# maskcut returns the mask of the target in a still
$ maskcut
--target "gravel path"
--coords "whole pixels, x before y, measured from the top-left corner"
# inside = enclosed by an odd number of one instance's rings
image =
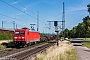
[[[83,40],[72,39],[73,44],[72,42],[72,44],[74,47],[78,55],[79,59],[80,60],[90,60],[90,49],[84,46],[83,46],[81,42],[83,42]]]
[[[0,40],[0,44],[4,42],[6,42],[6,43],[10,41],[7,40]]]
[[[90,49],[86,48],[88,47],[80,46],[74,46],[79,57],[79,60],[90,60]]]

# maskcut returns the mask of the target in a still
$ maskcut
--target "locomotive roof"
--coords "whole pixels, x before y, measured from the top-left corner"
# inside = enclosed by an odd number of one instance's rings
[[[30,30],[31,29],[25,27],[21,29],[26,29]]]
[[[26,30],[27,29],[32,32],[40,32],[38,31],[32,30],[28,28],[24,27],[25,28],[17,29],[15,30]]]
[[[21,30],[26,29],[30,30],[30,29],[25,27],[23,28],[18,28],[15,30]]]

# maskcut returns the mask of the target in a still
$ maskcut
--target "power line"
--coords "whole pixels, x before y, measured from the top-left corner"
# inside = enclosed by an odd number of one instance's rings
[[[63,13],[61,13],[59,14],[53,18],[49,20],[52,20],[57,17],[61,15]]]
[[[0,15],[10,18],[21,21],[23,21],[16,18],[11,17],[3,14],[0,14]]]
[[[25,8],[29,11],[36,15],[35,13],[28,9],[23,5],[19,2],[17,3],[22,6],[24,8]],[[57,17],[63,13],[61,13],[59,14],[53,18],[53,19]],[[40,21],[46,25],[48,28],[47,24],[40,20]],[[42,19],[39,15],[39,19],[40,17],[43,21],[45,19]],[[16,2],[18,1],[16,0],[15,0]],[[38,24],[37,23],[37,25],[38,25]]]
[[[28,9],[23,5],[19,2],[18,3],[18,4],[25,8],[29,11],[36,15],[36,14],[29,9]],[[15,0],[16,2],[18,1],[16,0]]]
[[[10,6],[23,13],[33,18],[37,19],[37,18],[32,16],[24,11],[21,10],[13,6],[6,2],[2,0],[0,0],[1,1],[6,4]],[[16,18],[11,17],[1,14],[0,15],[1,15],[14,19],[21,21],[22,20],[20,20]],[[18,2],[21,6],[27,9],[25,6]],[[41,21],[43,23],[47,26],[47,24],[45,22]],[[28,9],[29,11],[36,15],[36,14],[32,12],[32,11]],[[15,0],[15,1],[16,1],[17,0]],[[41,19],[42,19],[42,18],[41,17]],[[44,19],[43,18],[43,20],[44,20]]]
[[[37,19],[38,18],[34,17],[27,13],[13,6],[2,0],[0,0],[1,1],[6,4],[16,9],[17,10],[26,14],[29,16],[33,17],[33,18]],[[47,26],[44,22],[43,23]],[[23,5],[23,7],[24,7],[24,6]],[[14,19],[15,19],[15,18],[14,17]]]
[[[18,3],[18,4],[25,8],[29,11],[36,15],[37,16],[35,13],[28,9],[23,5],[19,2]],[[48,25],[44,22],[40,20],[38,21],[40,21],[46,25],[46,26]],[[40,16],[38,17],[42,19]],[[15,0],[16,2],[18,1],[16,0]],[[44,19],[43,18],[43,20],[44,20]]]
[[[1,15],[9,18],[15,19],[16,20],[24,22],[22,20],[18,19],[16,17],[15,18],[14,17],[11,17],[3,14],[0,14]],[[5,9],[0,8],[2,10],[6,12],[11,13],[11,14],[14,14],[15,16],[19,16],[9,11],[5,10]],[[28,23],[24,21],[25,23]],[[3,22],[2,22],[3,23]],[[2,24],[3,25],[3,24]]]
[[[12,17],[2,14],[0,14],[0,15],[13,19],[20,21],[24,22],[22,20]],[[29,22],[25,22],[23,23],[27,23]]]
[[[18,17],[19,15],[13,13],[4,9],[0,8],[0,9],[4,11],[12,14],[15,15],[15,19],[17,15]],[[23,18],[27,20],[27,19],[23,17]]]
[[[11,12],[4,9],[0,8],[2,10],[9,13],[13,14],[15,14]]]
[[[15,19],[15,20],[22,21],[23,22],[22,20],[12,17],[6,15],[8,15],[0,14],[1,16],[8,17],[8,18]],[[24,22],[24,23],[28,23],[28,22]],[[30,24],[30,23],[29,23]],[[36,26],[37,26],[37,25]]]
[[[18,4],[25,8],[29,11],[36,15],[37,16],[35,13],[28,9],[23,5],[19,2],[18,3]],[[47,24],[40,20],[43,24],[44,23],[47,27]],[[40,16],[38,17],[42,19]],[[16,0],[15,0],[16,2],[18,1]],[[43,20],[44,20],[44,19],[43,18]]]
[[[27,13],[13,6],[6,2],[2,0],[0,0],[1,1],[6,4],[12,7],[21,12],[22,12],[31,17],[36,19],[38,18],[34,17]]]

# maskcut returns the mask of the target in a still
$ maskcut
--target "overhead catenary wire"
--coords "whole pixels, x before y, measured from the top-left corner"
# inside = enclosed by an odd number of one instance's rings
[[[0,14],[1,15],[5,17],[7,17],[13,19],[24,22],[22,21],[22,20],[9,16],[2,14]],[[27,22],[25,22],[25,23],[29,23]]]
[[[13,6],[6,2],[2,0],[0,0],[1,1],[6,4],[10,6],[23,13],[24,13],[29,16],[35,19],[37,19],[37,18],[32,16],[24,11],[21,10]]]
[[[15,17],[17,20],[16,16],[19,16],[18,14],[15,14],[11,12],[1,8],[0,9],[4,11],[12,14],[15,15]],[[26,21],[27,19],[23,17]],[[20,19],[19,18],[19,20],[20,20]]]
[[[36,14],[29,9],[24,6],[24,5],[19,2],[16,1],[18,0],[15,0],[16,2],[24,8],[26,8],[26,10],[27,10],[36,15]]]
[[[9,16],[8,16],[4,14],[0,14],[1,15],[5,17],[6,17],[20,21],[22,21],[23,23],[23,20],[21,20],[15,17],[16,18]],[[15,14],[2,8],[0,8],[0,10],[2,10],[6,12],[10,13],[16,16],[19,16]],[[25,21],[24,22],[25,23],[31,24]],[[8,21],[11,23],[14,23],[12,22]],[[5,22],[4,20],[3,24]],[[7,19],[6,21],[8,22]],[[15,20],[11,20],[13,21]]]
[[[0,15],[11,18],[16,20],[23,21],[16,18],[12,17],[2,14],[0,14]]]
[[[19,2],[16,1],[18,0],[15,0],[16,2],[24,8],[25,8],[29,11],[36,15],[35,13],[28,9],[22,4]],[[59,14],[53,18],[51,20],[61,15],[63,13],[61,13]],[[46,23],[40,20],[38,21],[40,21],[46,25],[48,27]],[[45,19],[42,19],[39,15],[39,18],[45,21]]]
[[[6,2],[2,0],[0,0],[1,1],[6,4],[10,6],[23,13],[27,15],[32,17],[33,18],[37,19],[37,18],[32,16],[24,11],[21,10],[13,6]],[[25,7],[25,6],[18,2],[18,3],[29,11],[36,15],[35,13],[34,13],[30,10]],[[48,25],[44,22],[40,20],[40,21],[46,25],[46,26]],[[2,14],[1,15],[8,17],[9,17],[11,16],[7,16]],[[16,18],[13,19],[15,19],[20,21],[22,21]],[[46,19],[42,19],[40,16],[40,19],[44,20]],[[13,18],[12,16],[11,18]],[[15,1],[16,1],[17,0],[15,0]]]
[[[13,17],[7,16],[8,15],[0,14],[1,16],[8,17],[8,18],[15,19],[15,20],[22,21],[22,20]],[[24,22],[24,23],[28,23],[28,22]],[[30,23],[28,24],[29,25]],[[13,21],[13,20],[12,20]],[[21,24],[20,24],[21,25]],[[24,24],[23,25],[24,25]],[[25,24],[26,25],[26,24]],[[37,25],[36,25],[37,26]]]
[[[7,3],[2,0],[0,0],[1,1],[5,3],[14,8],[22,12],[22,13],[26,13],[23,11],[22,11],[15,7]],[[1,15],[7,17],[20,21],[23,21],[19,19],[18,19],[15,17],[16,18],[12,17],[2,14],[0,14]],[[4,9],[0,8],[2,10],[12,14],[17,15]],[[27,23],[27,22],[26,21],[26,23]]]
[[[23,5],[19,2],[17,3],[22,6],[22,7],[27,9],[27,10],[31,12],[37,16],[36,14],[29,9],[28,9]],[[46,23],[40,20],[38,21],[40,21],[46,25],[48,27]],[[39,15],[39,18],[45,21],[46,20],[42,19]],[[18,1],[16,0],[15,0],[16,2]]]
[[[0,10],[2,10],[9,13],[13,14],[15,14],[2,8],[0,8]]]
[[[49,20],[52,20],[59,16],[63,14],[64,13],[61,13],[57,15],[53,18]]]
[[[13,6],[6,2],[2,0],[0,0],[1,1],[6,4],[16,9],[21,12],[26,14],[27,15],[32,17],[33,18],[37,19],[37,18],[32,16],[24,11],[21,10]],[[45,25],[47,26],[46,23]],[[23,5],[23,7],[24,7],[24,6]]]
[[[61,13],[57,15],[53,18],[49,20],[53,20],[57,17],[63,14],[64,13]],[[49,29],[51,29],[51,22],[49,22]]]

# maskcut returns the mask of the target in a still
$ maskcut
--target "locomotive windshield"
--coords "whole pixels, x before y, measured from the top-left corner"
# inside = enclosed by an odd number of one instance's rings
[[[25,34],[25,32],[15,32],[15,34]]]

